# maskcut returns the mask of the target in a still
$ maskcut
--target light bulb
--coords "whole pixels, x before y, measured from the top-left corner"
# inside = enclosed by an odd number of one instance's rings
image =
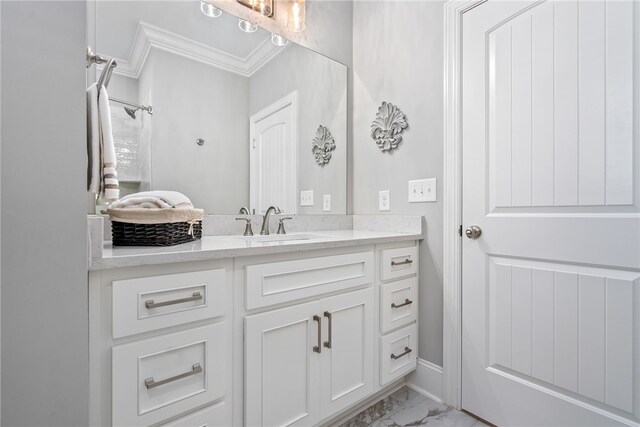
[[[289,40],[277,34],[273,33],[272,34],[271,40],[274,45],[279,46],[284,46],[288,44],[289,42]]]
[[[205,1],[201,1],[201,7],[200,7],[203,14],[209,17],[215,18],[219,17],[222,13],[222,10]]]
[[[255,1],[256,0],[252,1],[252,9],[256,11],[265,16],[270,16],[271,14],[271,6],[264,0],[259,0]]]
[[[248,33],[252,33],[256,31],[257,31],[257,25],[245,20],[241,19],[239,19],[239,28],[243,31]]]

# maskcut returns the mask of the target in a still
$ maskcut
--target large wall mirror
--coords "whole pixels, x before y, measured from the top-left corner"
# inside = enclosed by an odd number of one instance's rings
[[[116,58],[118,63],[109,82],[108,93],[111,99],[112,123],[119,165],[118,171],[123,193],[147,190],[174,190],[182,192],[208,214],[236,214],[243,205],[260,214],[270,205],[278,205],[283,212],[293,214],[346,213],[347,165],[347,68],[342,64],[291,42],[285,45],[262,28],[250,33],[239,29],[239,19],[227,13],[212,18],[201,12],[201,1],[181,0],[177,1],[100,1],[95,3],[95,52],[105,57]],[[313,206],[301,200],[301,192],[313,191]],[[334,149],[326,151],[331,159],[317,159],[325,145]]]

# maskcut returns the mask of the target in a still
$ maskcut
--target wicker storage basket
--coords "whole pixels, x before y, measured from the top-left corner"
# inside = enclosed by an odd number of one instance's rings
[[[112,246],[171,246],[202,239],[202,211],[196,209],[184,210],[162,209],[155,210],[149,209],[109,209],[108,212],[111,218],[112,238]]]
[[[202,238],[202,221],[197,221],[192,225],[187,222],[148,224],[141,224],[127,223],[112,221],[112,242],[113,246],[170,246],[190,242]],[[192,227],[192,234],[189,234],[190,227]]]

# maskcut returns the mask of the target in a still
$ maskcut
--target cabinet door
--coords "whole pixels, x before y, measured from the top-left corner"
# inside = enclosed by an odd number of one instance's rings
[[[374,333],[375,325],[373,305],[374,296],[372,288],[366,289],[320,300],[319,306],[323,314],[323,324],[324,338],[322,351],[321,386],[321,419],[326,418],[351,405],[357,401],[373,393],[374,387]]]
[[[245,317],[245,426],[307,426],[316,424],[319,420],[319,382],[320,355],[313,348],[319,344],[322,312],[318,309],[318,301]]]

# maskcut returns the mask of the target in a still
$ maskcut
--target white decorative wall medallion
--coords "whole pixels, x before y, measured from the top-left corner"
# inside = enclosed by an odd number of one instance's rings
[[[319,165],[323,166],[329,162],[332,156],[332,152],[336,147],[334,139],[327,127],[320,125],[317,130],[316,135],[312,142],[313,147],[312,150],[316,161]]]
[[[383,102],[379,108],[376,117],[371,126],[371,136],[381,150],[385,152],[396,149],[402,140],[402,133],[409,126],[405,115],[397,106],[387,102]]]

